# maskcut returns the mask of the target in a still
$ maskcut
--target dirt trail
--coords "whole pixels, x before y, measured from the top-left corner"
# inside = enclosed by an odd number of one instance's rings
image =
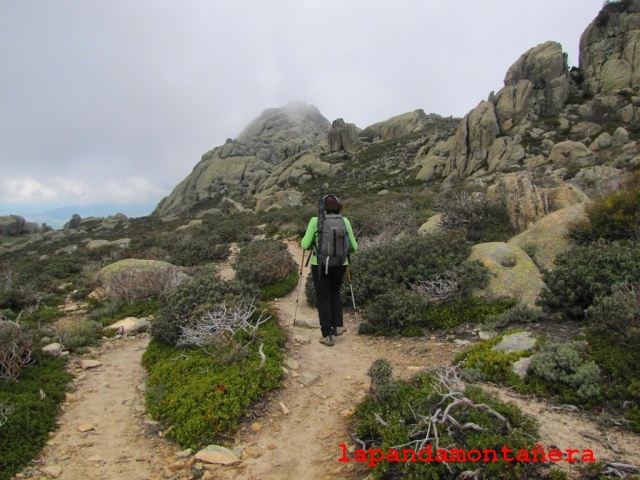
[[[247,420],[236,436],[236,445],[243,450],[243,460],[237,467],[204,466],[203,480],[213,478],[260,480],[291,478],[301,479],[363,479],[370,473],[367,467],[352,463],[337,463],[341,453],[338,444],[354,445],[349,415],[366,394],[370,383],[366,374],[373,360],[384,357],[393,365],[395,377],[407,378],[422,369],[448,365],[461,347],[432,338],[374,338],[357,335],[356,319],[350,313],[345,315],[346,334],[335,339],[335,346],[327,347],[319,343],[320,328],[304,328],[299,324],[317,325],[317,312],[306,305],[303,288],[309,268],[305,269],[295,327],[293,323],[298,289],[273,303],[279,320],[289,337],[286,349],[287,372],[284,387],[271,395],[255,411],[255,417]],[[44,451],[34,472],[41,472],[44,467],[55,467],[48,477],[69,480],[93,478],[114,480],[177,479],[192,479],[193,456],[179,457],[180,448],[162,439],[145,418],[142,389],[145,373],[139,362],[149,339],[138,337],[106,341],[93,356],[101,362],[101,366],[90,369],[75,368],[77,390],[66,404],[59,422],[60,428]],[[561,448],[595,448],[598,441],[580,436],[579,431],[597,432],[597,425],[578,416],[543,411],[544,403],[510,398],[500,390],[504,400],[514,402],[541,422],[541,442]],[[640,447],[640,437],[616,431],[609,440],[627,453],[616,454],[607,446],[605,437],[596,455],[631,461]],[[299,260],[302,254],[296,243],[288,243],[294,259]],[[227,266],[221,269],[227,279],[233,275]],[[94,428],[83,434],[77,428],[84,425]]]
[[[70,361],[68,368],[75,376],[76,391],[67,395],[62,414],[58,421],[59,430],[54,433],[37,464],[39,471],[47,474],[45,478],[58,478],[62,480],[99,479],[145,480],[163,478],[168,465],[163,461],[177,449],[172,444],[150,433],[151,425],[144,423],[144,405],[143,392],[145,372],[140,362],[148,341],[146,334],[134,337],[118,338],[106,341],[94,353]],[[100,362],[98,366],[87,368],[89,360]],[[35,472],[26,472],[32,479]]]

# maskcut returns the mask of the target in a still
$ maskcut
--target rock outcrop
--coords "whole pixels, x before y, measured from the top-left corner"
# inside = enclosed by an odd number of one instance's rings
[[[222,146],[205,153],[190,175],[177,185],[169,196],[164,198],[152,214],[162,216],[183,211],[204,200],[211,199],[219,201],[226,196],[237,201],[252,203],[253,197],[259,187],[281,163],[313,148],[326,141],[330,125],[329,121],[321,115],[317,108],[300,102],[288,104],[284,107],[265,110],[259,117],[243,130],[235,140],[230,139]]]
[[[343,151],[350,152],[355,152],[359,150],[363,147],[362,143],[358,137],[358,130],[355,124],[345,123],[342,118],[336,120],[332,123],[331,128],[328,133],[328,138],[329,148],[331,152]]]
[[[537,267],[525,252],[517,246],[499,242],[494,242],[475,245],[468,261],[479,260],[491,271],[492,275],[488,286],[481,293],[492,298],[518,298],[520,302],[530,307],[535,307],[535,302],[544,286],[541,275]]]
[[[487,199],[497,202],[505,204],[507,209],[511,225],[518,231],[524,231],[531,225],[544,216],[550,211],[549,202],[546,192],[537,188],[533,183],[531,175],[527,172],[520,172],[518,173],[505,175],[487,189]]]
[[[630,88],[640,85],[640,0],[626,0],[622,2],[611,2],[606,4],[597,16],[586,29],[580,39],[580,52],[579,56],[580,68],[583,72],[585,90],[592,95],[615,92],[625,88]]]

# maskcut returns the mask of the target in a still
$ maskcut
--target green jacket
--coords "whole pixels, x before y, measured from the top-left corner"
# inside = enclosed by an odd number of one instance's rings
[[[305,235],[301,241],[300,245],[305,250],[310,250],[315,247],[314,241],[316,237],[318,224],[318,217],[316,216],[311,219],[308,225]],[[357,249],[357,243],[353,233],[351,225],[349,221],[346,217],[343,217],[348,234],[350,247],[349,248],[349,253],[354,253]],[[317,258],[314,250],[310,264],[317,265]],[[343,265],[348,265],[349,263],[347,259]]]

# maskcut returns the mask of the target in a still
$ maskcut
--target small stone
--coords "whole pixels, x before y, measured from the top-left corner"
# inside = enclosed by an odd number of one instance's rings
[[[293,370],[295,370],[299,369],[299,365],[297,361],[295,359],[291,358],[287,358],[286,360],[285,358],[284,364],[289,368]]]
[[[98,463],[103,461],[102,457],[101,457],[98,455],[94,455],[87,458],[87,461],[94,463]]]
[[[271,450],[273,450],[277,448],[277,446],[276,445],[272,443],[273,444],[268,445],[268,449]]]
[[[406,367],[408,371],[418,371],[422,369],[424,367],[410,365]]]
[[[262,430],[262,426],[259,422],[255,422],[251,425],[251,428],[254,432],[258,432]]]
[[[467,346],[471,344],[471,342],[467,340],[455,339],[454,339],[453,343],[457,345],[462,347]]]
[[[70,393],[68,392],[66,393],[65,394],[65,402],[70,403],[75,402],[78,400],[76,395],[74,393]]]
[[[232,465],[240,462],[241,460],[231,451],[225,447],[214,445],[210,445],[196,453],[195,459],[200,462],[227,465]]]
[[[46,475],[53,478],[57,478],[61,475],[62,471],[62,466],[52,465],[48,466],[41,469],[41,472]]]
[[[284,403],[280,402],[279,405],[281,410],[284,415],[288,415],[290,412],[289,410]]]
[[[187,449],[176,453],[176,456],[179,458],[186,458],[192,455],[192,449]]]
[[[80,367],[83,369],[91,369],[96,368],[102,365],[102,363],[96,360],[85,359],[80,361]]]
[[[307,373],[302,373],[304,374],[301,374],[298,380],[302,385],[307,386],[309,386],[318,381],[320,377],[317,375],[315,375]]]
[[[285,375],[289,375],[289,370],[283,366],[281,368],[283,372]]]
[[[478,333],[478,337],[482,340],[488,340],[493,338],[497,336],[497,332],[489,330],[485,331],[479,331]]]
[[[82,433],[84,433],[95,430],[95,426],[88,424],[82,424],[77,427],[77,430]]]

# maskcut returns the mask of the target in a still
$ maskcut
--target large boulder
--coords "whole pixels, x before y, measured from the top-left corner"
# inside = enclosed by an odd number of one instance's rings
[[[508,244],[524,249],[534,245],[535,251],[534,257],[537,264],[542,268],[549,270],[554,267],[554,261],[557,255],[571,248],[571,242],[568,236],[569,226],[576,221],[586,219],[585,208],[589,201],[584,202],[561,209],[551,213],[542,218],[525,231],[509,240]]]
[[[632,88],[640,85],[640,0],[627,0],[619,2],[610,2],[605,4],[598,15],[585,30],[580,39],[579,54],[579,64],[584,76],[584,87],[587,92],[593,95],[601,93],[615,92],[625,88]]]
[[[559,43],[550,41],[533,48],[524,53],[508,70],[504,82],[505,86],[496,96],[496,113],[502,133],[508,132],[513,126],[521,124],[528,119],[530,113],[539,116],[548,117],[556,115],[561,111],[570,92],[570,79],[566,58]]]
[[[529,226],[549,212],[549,204],[546,192],[536,187],[533,183],[530,172],[518,172],[503,176],[487,189],[487,199],[497,202],[505,204],[508,211],[509,219],[512,226],[518,231],[526,230]]]
[[[329,148],[331,152],[344,151],[351,152],[355,152],[361,149],[363,145],[358,136],[358,130],[355,124],[345,123],[343,119],[339,118],[332,123],[331,128],[328,133],[328,138]]]
[[[12,236],[19,235],[22,231],[24,227],[25,223],[25,219],[21,216],[17,215],[9,215],[5,216],[0,216],[0,235],[7,236]]]
[[[500,242],[490,242],[473,246],[469,261],[478,260],[489,269],[492,275],[489,284],[481,293],[491,298],[518,298],[521,303],[534,308],[536,301],[544,286],[540,271],[527,254],[520,247]]]
[[[489,149],[498,135],[499,129],[494,107],[492,103],[487,101],[482,101],[469,113],[462,120],[454,135],[451,151],[443,175],[451,179],[464,178],[472,175],[482,168],[486,168]]]

